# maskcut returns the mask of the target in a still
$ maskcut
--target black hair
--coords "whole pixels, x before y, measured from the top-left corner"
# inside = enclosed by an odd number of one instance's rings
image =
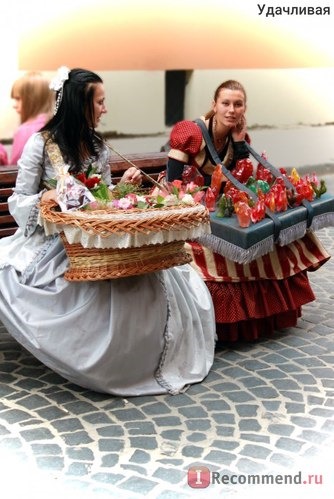
[[[83,160],[88,156],[96,154],[101,147],[103,141],[101,135],[93,129],[94,117],[94,110],[93,103],[95,84],[104,82],[100,76],[93,72],[85,69],[75,68],[70,71],[68,79],[64,82],[61,101],[55,114],[47,124],[41,130],[49,133],[49,138],[58,144],[65,162],[69,164],[71,172],[76,172],[80,170]]]

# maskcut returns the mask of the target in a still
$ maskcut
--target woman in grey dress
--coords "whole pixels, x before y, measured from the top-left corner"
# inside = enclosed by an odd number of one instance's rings
[[[70,166],[70,173],[85,172],[92,162],[106,184],[111,184],[109,149],[96,130],[101,116],[106,112],[103,82],[97,74],[87,70],[62,68],[53,84],[56,94],[55,114],[42,130],[30,138],[20,159],[16,187],[9,201],[10,210],[19,227],[14,235],[0,240],[0,319],[12,336],[43,363],[73,383],[97,391],[123,396],[168,393],[177,394],[190,384],[202,381],[208,373],[213,362],[215,329],[211,297],[202,279],[188,264],[143,275],[110,280],[70,282],[64,279],[64,274],[70,265],[59,235],[46,236],[39,215],[39,203],[51,200],[57,201],[57,190],[44,188],[45,182],[56,175],[45,144],[49,140],[58,145],[65,163]],[[136,168],[129,168],[124,175],[123,181],[138,183],[141,175]]]

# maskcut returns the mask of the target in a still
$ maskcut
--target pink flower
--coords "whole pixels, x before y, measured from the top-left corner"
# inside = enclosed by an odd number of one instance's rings
[[[128,209],[133,208],[133,205],[130,199],[126,197],[125,197],[118,200],[118,208],[123,209]]]
[[[172,182],[172,186],[173,186],[180,190],[182,186],[182,181],[180,180],[175,180]]]

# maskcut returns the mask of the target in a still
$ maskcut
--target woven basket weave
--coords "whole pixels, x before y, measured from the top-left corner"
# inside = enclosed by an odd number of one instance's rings
[[[65,274],[65,279],[75,281],[112,279],[142,274],[165,269],[190,262],[191,258],[184,249],[184,242],[188,239],[201,236],[210,232],[209,212],[203,205],[187,206],[179,206],[142,210],[135,209],[127,210],[105,210],[60,212],[52,203],[43,203],[40,207],[40,211],[46,233],[60,233],[70,264],[70,268]]]

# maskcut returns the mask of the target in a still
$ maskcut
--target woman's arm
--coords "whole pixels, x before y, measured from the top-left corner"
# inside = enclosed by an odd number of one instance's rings
[[[41,184],[44,173],[44,159],[43,155],[44,147],[44,140],[40,134],[34,134],[28,141],[21,157],[18,163],[18,173],[15,187],[13,193],[8,200],[9,210],[19,226],[25,229],[28,222],[31,224],[31,219],[37,220],[38,210],[38,204],[45,190]]]
[[[182,162],[178,160],[172,158],[168,158],[166,180],[169,182],[182,179],[183,170],[184,170],[185,163]]]
[[[8,165],[8,157],[7,152],[5,148],[1,142],[0,145],[0,164],[1,166],[5,166]]]

